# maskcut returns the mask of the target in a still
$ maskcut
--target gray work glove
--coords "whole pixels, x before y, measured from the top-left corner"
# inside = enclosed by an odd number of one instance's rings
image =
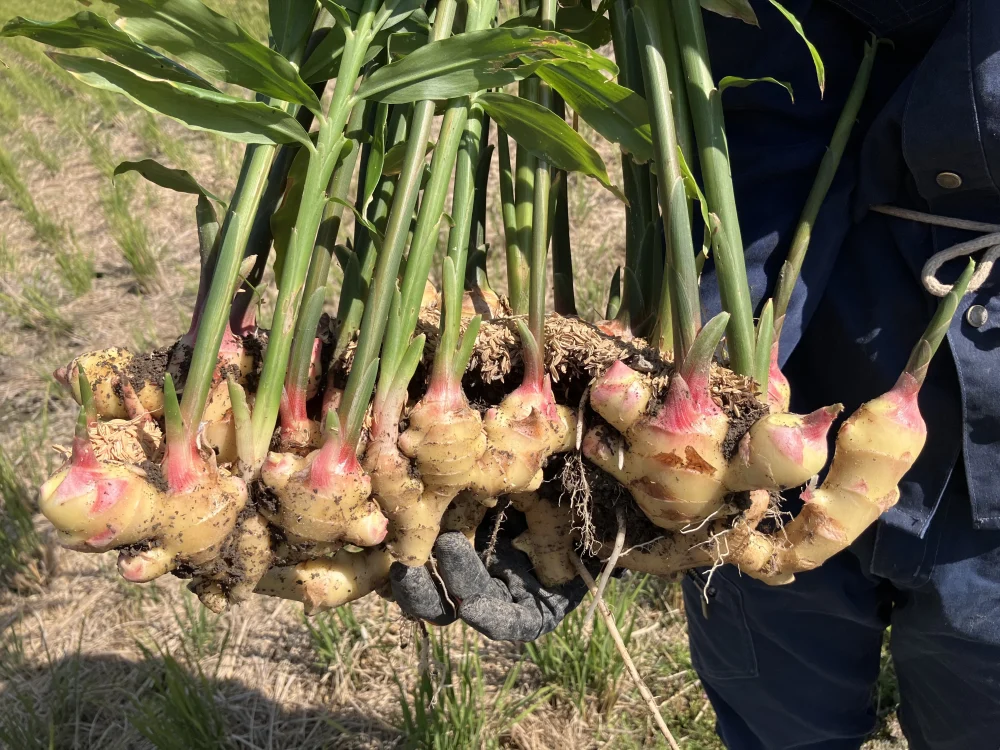
[[[438,583],[427,567],[408,567],[396,562],[392,565],[390,576],[394,598],[405,613],[438,625],[447,625],[459,618],[491,640],[531,641],[555,629],[565,616],[578,606],[588,589],[580,578],[553,589],[546,589],[533,574],[530,560],[524,553],[514,548],[509,538],[500,537],[488,568],[461,532],[446,532],[439,537],[433,548],[438,573],[449,596],[444,596]]]

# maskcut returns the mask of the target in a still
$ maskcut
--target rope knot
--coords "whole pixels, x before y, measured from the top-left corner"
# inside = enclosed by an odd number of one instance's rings
[[[932,255],[924,265],[921,272],[921,280],[926,290],[934,296],[943,297],[953,290],[953,285],[944,284],[937,279],[936,275],[939,269],[947,262],[954,259],[968,256],[981,250],[987,251],[979,262],[968,286],[968,292],[975,292],[984,284],[992,270],[994,264],[1000,257],[1000,225],[964,220],[882,205],[872,206],[873,211],[886,215],[932,225],[983,233],[980,237],[953,245]]]

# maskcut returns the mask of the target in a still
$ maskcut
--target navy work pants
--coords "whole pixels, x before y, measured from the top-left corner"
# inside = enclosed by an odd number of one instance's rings
[[[912,750],[997,750],[1000,746],[1000,532],[974,530],[961,460],[924,539],[909,538],[910,549],[892,537],[893,529],[872,528],[850,549],[786,586],[769,587],[726,565],[716,570],[709,583],[710,603],[705,611],[697,582],[684,580],[693,663],[718,716],[717,730],[729,750],[843,750],[860,747],[875,725],[873,693],[880,670],[880,649],[885,629],[891,625],[890,647],[901,694],[899,718]],[[891,550],[894,573],[891,578],[871,573]]]

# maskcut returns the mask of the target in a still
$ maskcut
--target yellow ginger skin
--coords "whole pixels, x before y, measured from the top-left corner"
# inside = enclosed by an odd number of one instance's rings
[[[125,348],[111,347],[77,356],[68,366],[60,368],[54,374],[55,378],[67,387],[78,404],[83,404],[79,383],[79,376],[82,370],[90,384],[98,416],[103,420],[133,418],[144,414],[158,419],[163,416],[164,396],[162,384],[144,382],[136,392],[128,379],[128,368],[149,355],[137,355]],[[211,423],[222,419],[230,410],[226,378],[232,377],[243,386],[256,364],[254,357],[243,345],[242,341],[228,334],[222,345],[210,395],[202,421]],[[184,380],[174,360],[167,365],[176,380]]]
[[[98,414],[104,419],[126,419],[129,415],[117,387],[121,373],[134,357],[133,353],[126,348],[112,347],[107,349],[83,354],[75,358],[68,367],[61,368],[55,372],[56,379],[68,387],[77,403],[82,405],[83,401],[80,391],[80,371],[84,372],[93,392],[94,404]]]
[[[838,433],[834,458],[830,471],[820,488],[802,493],[805,505],[799,515],[784,528],[789,544],[778,551],[777,570],[786,574],[813,569],[849,545],[884,512],[894,505],[899,497],[898,483],[914,463],[926,440],[926,427],[918,409],[917,400],[920,384],[910,373],[904,373],[888,393],[863,405],[843,424]]]
[[[269,570],[257,585],[256,593],[302,602],[307,616],[337,607],[360,598],[381,587],[387,582],[392,557],[385,549],[373,548],[357,552],[342,550],[330,557],[307,561],[293,566],[276,567]]]
[[[428,560],[447,508],[460,492],[467,491],[469,498],[491,507],[498,495],[537,489],[541,482],[543,462],[554,452],[571,448],[570,440],[575,431],[575,414],[555,404],[548,379],[536,388],[522,386],[489,411],[484,419],[468,405],[458,383],[432,386],[424,400],[411,409],[408,429],[396,440],[393,430],[378,430],[365,455],[365,468],[372,477],[375,497],[391,523],[386,545],[397,561],[410,566],[421,566]]]
[[[478,498],[493,498],[513,492],[530,492],[536,490],[542,482],[542,468],[546,458],[554,453],[570,450],[575,447],[576,416],[572,409],[557,405],[552,394],[550,379],[545,377],[540,388],[523,385],[509,395],[496,407],[490,409],[483,420],[488,445],[479,462],[474,478],[469,484],[470,491]]]
[[[277,499],[277,510],[261,509],[269,521],[304,540],[319,542],[344,542],[360,546],[371,546],[382,542],[386,532],[386,519],[370,496],[372,488],[371,481],[359,465],[352,449],[344,445],[334,436],[329,439],[324,447],[303,458],[291,453],[269,453],[261,472],[261,479],[274,493]]]
[[[627,487],[638,504],[654,524],[668,530],[680,529],[710,515],[720,507],[726,490],[723,481],[727,465],[721,447],[728,430],[728,418],[707,396],[707,389],[692,389],[680,374],[674,374],[663,407],[655,416],[638,419],[624,433],[627,448],[620,443],[620,438],[602,425],[589,431],[582,446],[584,455]],[[594,406],[605,419],[616,416],[603,403]],[[704,397],[699,399],[693,391],[704,390]]]
[[[732,491],[744,491],[757,489],[778,490],[803,485],[822,470],[826,463],[828,455],[827,433],[833,421],[843,408],[839,405],[820,409],[806,416],[789,413],[770,414],[758,420],[741,440],[736,454],[731,461],[725,480],[726,487]]]
[[[474,544],[477,529],[482,522],[488,510],[496,504],[495,498],[481,503],[471,493],[464,491],[459,493],[446,510],[442,518],[441,527],[441,533],[452,531],[461,531],[470,543]]]
[[[578,575],[570,560],[570,555],[575,554],[572,516],[550,499],[541,497],[537,492],[513,494],[511,500],[513,506],[524,514],[528,529],[514,540],[514,546],[528,555],[532,562],[536,576],[547,587],[557,586],[572,580]]]
[[[239,523],[230,541],[232,545],[232,559],[228,561],[219,559],[199,570],[199,575],[189,585],[189,589],[196,594],[204,605],[214,612],[221,613],[230,605],[246,601],[253,594],[257,584],[271,566],[273,558],[269,531],[266,520],[260,515],[255,513]]]
[[[487,446],[487,440],[479,414],[469,406],[460,390],[433,389],[409,413],[409,428],[399,437],[398,446],[401,453],[413,461],[419,480],[407,476],[394,490],[379,484],[378,497],[391,523],[391,532],[387,546],[397,560],[408,565],[423,565],[427,560],[440,529],[442,517],[451,502],[466,486]],[[419,484],[419,493],[414,491]]]
[[[121,552],[118,570],[129,581],[149,581],[174,569],[179,564],[198,566],[215,558],[235,525],[236,517],[247,501],[247,489],[244,481],[221,470],[205,470],[188,490],[183,492],[164,492],[151,483],[141,470],[122,464],[98,461],[89,445],[78,438],[74,441],[74,459],[41,487],[39,508],[57,530],[59,540],[63,545],[79,551],[102,552],[118,547],[148,543],[149,549],[133,553]]]
[[[638,373],[620,361],[616,361],[604,374],[595,380],[591,387],[590,400],[591,407],[620,432],[625,432],[639,421],[646,413],[653,396],[652,386]]]

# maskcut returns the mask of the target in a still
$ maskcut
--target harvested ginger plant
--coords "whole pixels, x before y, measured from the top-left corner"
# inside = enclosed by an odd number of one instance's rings
[[[87,10],[55,24],[13,18],[1,32],[64,48],[91,47],[111,58],[50,53],[69,74],[190,126],[248,144],[239,183],[228,204],[201,190],[196,209],[203,271],[190,329],[174,346],[147,355],[115,347],[82,355],[56,374],[82,406],[70,458],[41,490],[41,509],[68,548],[88,552],[117,551],[119,571],[131,582],[169,574],[186,577],[205,605],[217,611],[257,593],[300,600],[313,613],[383,588],[391,563],[424,566],[441,530],[472,532],[499,501],[525,515],[527,530],[516,541],[547,585],[574,578],[578,555],[608,558],[621,523],[627,535],[617,566],[664,575],[699,566],[730,564],[769,583],[783,583],[843,550],[898,497],[897,485],[921,450],[926,432],[915,401],[929,361],[944,335],[971,271],[948,294],[894,389],[864,405],[840,425],[828,474],[828,435],[842,408],[835,404],[806,415],[788,413],[790,389],[778,366],[777,340],[813,222],[857,115],[876,52],[869,47],[774,293],[755,313],[746,276],[718,93],[711,79],[698,0],[617,0],[563,15],[555,0],[522,1],[522,16],[497,24],[498,0],[358,0],[352,3],[292,3],[272,22],[269,48],[196,0],[119,2],[116,24]],[[611,285],[606,318],[593,324],[576,317],[566,180],[572,171],[596,180],[626,204],[626,256]],[[504,294],[489,283],[486,226],[495,155],[508,286]],[[566,121],[570,112],[621,149],[623,190],[612,185],[601,157]],[[698,281],[706,256],[715,263],[723,310],[703,324]],[[193,177],[147,159],[141,172],[157,184],[196,192]],[[278,288],[268,331],[257,327],[258,300],[269,262]],[[803,511],[781,524],[783,491],[802,488]],[[257,93],[254,101],[219,90],[222,81]],[[546,310],[549,250],[555,313]],[[334,260],[342,269],[340,289],[327,285]],[[621,65],[593,50],[611,41]],[[345,210],[355,217],[353,235],[345,231]]]

